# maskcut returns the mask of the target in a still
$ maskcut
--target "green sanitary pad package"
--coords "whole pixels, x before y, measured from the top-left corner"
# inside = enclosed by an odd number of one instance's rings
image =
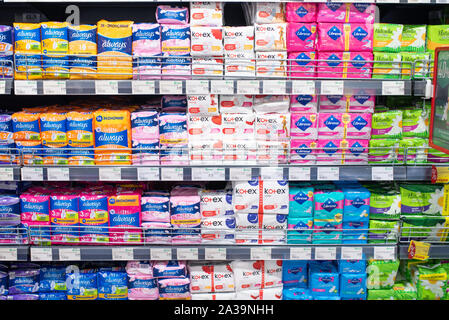
[[[395,300],[417,300],[417,291],[413,284],[409,282],[398,282],[393,285],[394,296]]]
[[[402,79],[424,78],[430,75],[429,73],[430,67],[429,58],[430,60],[430,55],[427,53],[417,53],[401,52],[401,71]]]
[[[385,289],[381,290],[379,289],[374,289],[372,290],[368,290],[367,300],[395,300],[394,291],[393,289]]]
[[[430,51],[434,51],[438,47],[448,46],[449,44],[449,25],[428,25],[427,28],[427,50]]]
[[[372,128],[371,139],[402,139],[402,110],[392,110],[385,112],[372,114]]]
[[[447,236],[449,229],[449,217],[423,216],[402,216],[402,224],[400,237],[401,241],[411,241],[411,240],[428,242],[443,241],[447,241]]]
[[[425,215],[442,216],[444,197],[443,185],[437,184],[407,184],[405,183],[400,185],[401,199],[401,211],[402,215]]]
[[[426,49],[426,29],[427,29],[426,25],[404,25],[403,27],[401,41],[401,51],[406,52],[424,52]]]
[[[424,112],[422,109],[414,109],[410,110],[402,110],[402,125],[403,137],[411,137],[428,138],[429,134],[429,116],[430,112],[427,112],[427,108]]]
[[[377,79],[399,79],[401,75],[401,65],[400,63],[402,58],[400,53],[382,52],[373,52],[374,57],[373,70],[372,78]]]
[[[412,271],[413,281],[417,289],[417,296],[418,300],[440,300],[444,299],[446,295],[447,281],[447,273],[440,263],[433,265],[417,265]]]
[[[397,237],[399,233],[399,221],[389,220],[376,220],[370,219],[369,224],[369,232],[368,243],[397,243]]]
[[[373,51],[382,52],[399,52],[401,49],[401,41],[402,37],[403,25],[399,24],[376,23],[374,24],[373,45]]]
[[[369,260],[367,268],[367,289],[392,289],[395,282],[399,266],[399,260]]]

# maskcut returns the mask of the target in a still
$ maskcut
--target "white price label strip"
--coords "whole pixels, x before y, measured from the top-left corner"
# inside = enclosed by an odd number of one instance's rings
[[[198,260],[198,248],[177,248],[177,259],[180,260]]]
[[[135,80],[133,81],[132,82],[132,93],[135,94],[155,94],[155,81],[147,81]]]
[[[237,94],[259,94],[259,86],[260,84],[258,80],[240,80],[238,81],[237,82]]]
[[[261,176],[262,180],[282,180],[284,179],[283,174],[283,168],[281,167],[262,167],[261,170]]]
[[[151,248],[150,251],[150,256],[151,260],[171,260],[172,258],[172,249],[170,248]]]
[[[43,181],[43,168],[36,168],[24,167],[21,170],[22,181]]]
[[[159,93],[162,94],[183,94],[182,81],[160,81],[159,84]]]
[[[118,168],[113,167],[109,168],[99,168],[99,180],[102,181],[120,181],[121,179],[121,168]]]
[[[234,93],[234,81],[232,80],[212,80],[211,83],[211,94],[218,94],[233,95]]]
[[[361,260],[363,257],[363,252],[362,247],[342,247],[341,250],[341,260]]]
[[[20,95],[37,95],[37,81],[35,81],[15,80],[14,85],[15,94]]]
[[[47,168],[47,180],[50,181],[69,181],[70,179],[69,168]]]
[[[339,167],[318,167],[317,170],[317,180],[324,180],[335,181],[339,180]]]
[[[0,167],[0,181],[13,181],[14,179],[14,169],[12,168],[4,168]]]
[[[195,181],[221,181],[225,180],[225,169],[223,168],[192,168],[192,180]]]
[[[209,81],[207,80],[188,80],[186,83],[186,92],[187,94],[198,95],[209,94]]]
[[[293,80],[292,83],[292,94],[301,95],[315,95],[315,89],[316,91],[315,85],[315,81],[307,80]]]
[[[161,168],[161,180],[164,181],[183,181],[183,168]]]
[[[252,180],[252,168],[230,168],[230,179],[231,181],[240,180]]]
[[[376,0],[376,3],[400,3],[400,0]]]
[[[155,167],[147,167],[145,168],[137,168],[138,177],[138,181],[159,181],[160,179],[160,173],[159,168]]]
[[[274,94],[285,95],[286,93],[286,81],[284,80],[264,80],[263,83],[263,94]]]
[[[53,261],[52,248],[31,248],[31,261]]]
[[[290,259],[293,260],[311,260],[312,255],[311,248],[309,247],[291,247],[290,250]]]
[[[80,248],[60,248],[59,251],[59,260],[62,261],[80,261],[81,259],[81,257]]]
[[[382,95],[404,95],[405,91],[405,82],[403,81],[382,81]]]
[[[374,260],[394,260],[396,255],[395,256],[396,251],[396,247],[392,246],[393,247],[380,246],[378,247],[374,247]]]
[[[0,246],[0,261],[17,261],[18,257],[17,250],[17,248],[1,248]]]
[[[316,247],[315,250],[315,260],[336,260],[336,247]]]
[[[375,181],[393,181],[394,179],[394,168],[392,167],[372,167],[372,180]]]
[[[134,252],[133,248],[112,248],[112,259],[115,261],[125,261],[134,260]]]
[[[46,95],[66,95],[66,82],[64,81],[59,81],[45,80],[47,81],[43,81],[43,94]]]
[[[324,95],[343,95],[344,93],[344,81],[340,81],[322,80],[321,83],[321,94]]]
[[[0,94],[6,94],[6,81],[0,81]]]
[[[208,260],[226,260],[226,248],[205,248],[205,259]]]
[[[310,167],[290,167],[289,170],[289,180],[304,181],[310,181],[310,171],[311,171]]]
[[[271,256],[272,248],[266,247],[254,247],[250,249],[250,254],[251,260],[272,260]]]
[[[95,90],[96,94],[101,95],[107,95],[118,94],[118,81],[114,80],[96,80],[95,83]]]

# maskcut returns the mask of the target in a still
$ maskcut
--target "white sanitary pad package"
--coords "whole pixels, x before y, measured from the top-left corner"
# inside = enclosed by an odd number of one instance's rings
[[[188,265],[188,267],[190,278],[190,287],[191,293],[201,293],[224,292],[231,292],[235,291],[234,274],[230,264],[228,263],[199,263],[195,262]]]
[[[234,260],[231,264],[235,279],[235,288],[237,292],[245,290],[257,289],[261,289],[273,287],[282,287],[282,260],[268,260],[246,261]]]

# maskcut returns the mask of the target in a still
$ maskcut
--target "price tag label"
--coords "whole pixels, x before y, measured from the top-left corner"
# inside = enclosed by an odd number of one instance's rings
[[[47,168],[47,180],[50,181],[69,181],[70,179],[69,168]]]
[[[161,180],[164,181],[183,181],[184,179],[184,174],[183,168],[161,168]]]
[[[226,260],[227,255],[226,252],[226,248],[205,248],[205,260]]]
[[[250,251],[251,260],[269,260],[273,259],[271,257],[272,248],[266,247],[252,247]]]
[[[52,248],[33,248],[32,246],[31,251],[31,260],[34,261],[53,261]]]
[[[290,259],[293,260],[311,260],[312,255],[311,248],[309,247],[291,247],[290,250]]]
[[[315,250],[315,260],[335,260],[336,258],[336,248],[334,247],[316,247]]]
[[[237,94],[244,94],[248,95],[255,94],[259,94],[259,85],[260,85],[258,80],[241,80],[237,81]]]
[[[282,167],[262,167],[261,170],[261,174],[262,180],[283,180],[284,178],[283,171],[284,171]]]
[[[37,81],[36,81],[35,81],[15,80],[14,84],[15,94],[18,95],[37,95]]]
[[[101,95],[111,95],[118,94],[118,81],[114,80],[96,80],[95,82],[95,86],[96,94]]]
[[[198,260],[198,248],[177,248],[177,259],[180,260]]]
[[[66,83],[67,82],[63,81],[45,80],[47,81],[43,81],[43,94],[46,95],[66,95]]]
[[[205,94],[209,94],[209,81],[207,80],[190,80],[186,82],[186,90],[187,94],[200,95]]]
[[[121,168],[113,167],[106,167],[104,168],[99,168],[99,180],[102,181],[121,181]]]
[[[21,170],[22,181],[43,181],[43,168],[38,168],[24,167]]]
[[[427,243],[419,241],[411,240],[410,243],[408,250],[408,257],[409,259],[422,260],[427,260],[429,257],[429,253],[431,245],[430,243]]]
[[[396,247],[392,246],[393,247],[381,246],[377,246],[379,247],[374,247],[374,260],[394,260],[396,255],[395,256],[396,251]]]
[[[361,260],[363,257],[363,252],[362,247],[342,247],[341,250],[341,259],[344,260]]]
[[[150,250],[150,254],[151,260],[171,260],[172,258],[172,249],[170,248],[151,248]]]
[[[310,181],[310,167],[290,167],[289,170],[289,180],[296,181]]]
[[[59,260],[62,261],[80,261],[81,259],[81,257],[80,248],[60,248],[59,251]]]
[[[125,261],[134,260],[134,252],[133,248],[122,248],[118,247],[120,248],[112,248],[112,259],[115,261]]]
[[[138,177],[138,181],[159,181],[160,179],[160,173],[159,168],[155,167],[146,167],[144,168],[137,168]]]
[[[293,80],[292,83],[292,94],[301,95],[315,95],[315,89],[316,91],[315,85],[315,81],[309,80]]]
[[[150,95],[151,94],[155,94],[155,81],[147,81],[137,80],[133,80],[132,83],[132,93],[135,94],[146,94]]]
[[[318,167],[317,170],[317,180],[339,181],[339,167]]]
[[[0,81],[0,94],[6,94],[6,81]]]
[[[161,94],[182,94],[183,92],[182,81],[168,81],[164,80],[159,82],[159,87],[160,85],[159,92]]]
[[[285,95],[286,93],[286,81],[284,80],[264,80],[263,83],[263,94],[276,94]]]
[[[225,169],[223,168],[192,168],[192,180],[195,181],[221,181],[225,180]]]
[[[404,95],[405,89],[405,82],[403,81],[382,81],[382,95]]]
[[[232,80],[211,80],[211,94],[216,94],[233,95],[234,93],[234,81]]]
[[[0,246],[0,261],[17,261],[18,257],[17,250],[17,248],[1,248]]]
[[[394,179],[394,168],[392,167],[378,167],[374,166],[376,167],[372,167],[372,180],[375,181],[381,181],[379,180],[388,181],[393,181]]]
[[[14,170],[15,169],[11,168],[0,167],[0,181],[13,181],[14,179]]]
[[[340,81],[322,80],[321,83],[321,94],[324,95],[343,95],[344,93],[344,81]]]
[[[251,180],[252,180],[252,168],[230,168],[230,180],[232,181]]]

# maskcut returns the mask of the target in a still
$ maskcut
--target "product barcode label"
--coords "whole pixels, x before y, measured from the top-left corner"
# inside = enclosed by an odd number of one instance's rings
[[[405,82],[403,81],[382,81],[382,95],[404,95],[405,89]]]
[[[394,168],[392,167],[372,167],[372,180],[375,181],[392,181],[394,178]]]
[[[227,256],[226,252],[226,248],[205,248],[205,259],[208,260],[226,260],[226,256]]]
[[[315,95],[315,81],[309,80],[293,80],[292,83],[292,94],[299,95]]]
[[[121,179],[121,168],[111,167],[109,168],[99,168],[99,180],[102,181],[120,181]]]
[[[271,248],[267,247],[252,247],[250,251],[250,256],[251,260],[271,260],[271,252],[272,252]]]
[[[134,258],[134,252],[133,248],[112,248],[112,259],[115,261],[126,261],[133,260]]]
[[[37,81],[36,81],[35,81],[15,80],[14,85],[15,94],[18,95],[37,95]]]
[[[374,247],[374,259],[377,260],[391,260],[395,259],[395,257],[396,247],[392,246],[393,247],[379,246],[378,247]]]
[[[223,168],[192,168],[192,180],[195,181],[221,181],[225,180],[225,169]]]
[[[258,80],[241,80],[237,81],[237,94],[245,94],[249,95],[254,94],[259,94],[259,86],[260,84]]]
[[[285,95],[286,93],[286,81],[284,80],[264,80],[263,83],[263,94],[270,94]]]
[[[242,180],[252,180],[252,168],[230,168],[230,179],[231,181]]]
[[[310,247],[291,247],[290,250],[290,259],[293,260],[311,260],[312,258],[312,251]]]
[[[65,95],[66,93],[66,83],[67,82],[63,81],[45,80],[47,81],[43,81],[43,91],[44,95]]]
[[[183,178],[184,174],[183,168],[161,168],[161,180],[164,181],[183,181]]]
[[[310,171],[311,171],[310,167],[290,167],[289,170],[289,180],[296,181],[310,181]]]
[[[38,168],[24,167],[21,170],[22,181],[43,181],[43,168]]]
[[[96,94],[101,95],[109,95],[118,94],[118,81],[114,80],[96,80],[95,83],[95,90]]]
[[[211,83],[211,94],[216,94],[233,95],[234,93],[234,81],[232,80],[212,80]]]
[[[177,248],[177,259],[180,260],[198,260],[198,248]]]
[[[1,248],[0,246],[0,261],[17,261],[18,257],[17,250],[17,248]]]
[[[325,80],[321,81],[321,94],[324,95],[343,95],[344,93],[344,81],[338,81]]]
[[[53,257],[52,252],[52,248],[33,248],[33,247],[29,250],[31,250],[31,260],[34,261],[52,261]]]
[[[155,81],[147,81],[137,80],[133,80],[132,83],[132,93],[135,94],[155,94]]]
[[[80,261],[81,259],[81,257],[80,248],[60,248],[59,251],[59,260],[62,261]]]
[[[189,94],[194,95],[198,95],[209,94],[209,81],[207,80],[190,80],[186,82],[186,93]]]
[[[361,260],[363,257],[363,252],[362,247],[342,247],[341,250],[341,259],[344,260]]]
[[[0,167],[0,181],[13,181],[14,179],[14,169],[12,168],[4,168]]]
[[[335,260],[336,258],[336,248],[334,247],[316,247],[315,250],[315,260]]]
[[[69,181],[70,179],[69,168],[47,168],[47,180],[50,181]]]
[[[182,81],[169,81],[165,80],[159,82],[159,93],[162,94],[182,94],[183,92]]]
[[[138,181],[159,181],[160,179],[160,173],[159,168],[155,167],[146,167],[144,168],[137,168],[138,177]]]
[[[172,249],[170,248],[151,248],[150,250],[150,254],[151,260],[171,260],[172,258]]]

